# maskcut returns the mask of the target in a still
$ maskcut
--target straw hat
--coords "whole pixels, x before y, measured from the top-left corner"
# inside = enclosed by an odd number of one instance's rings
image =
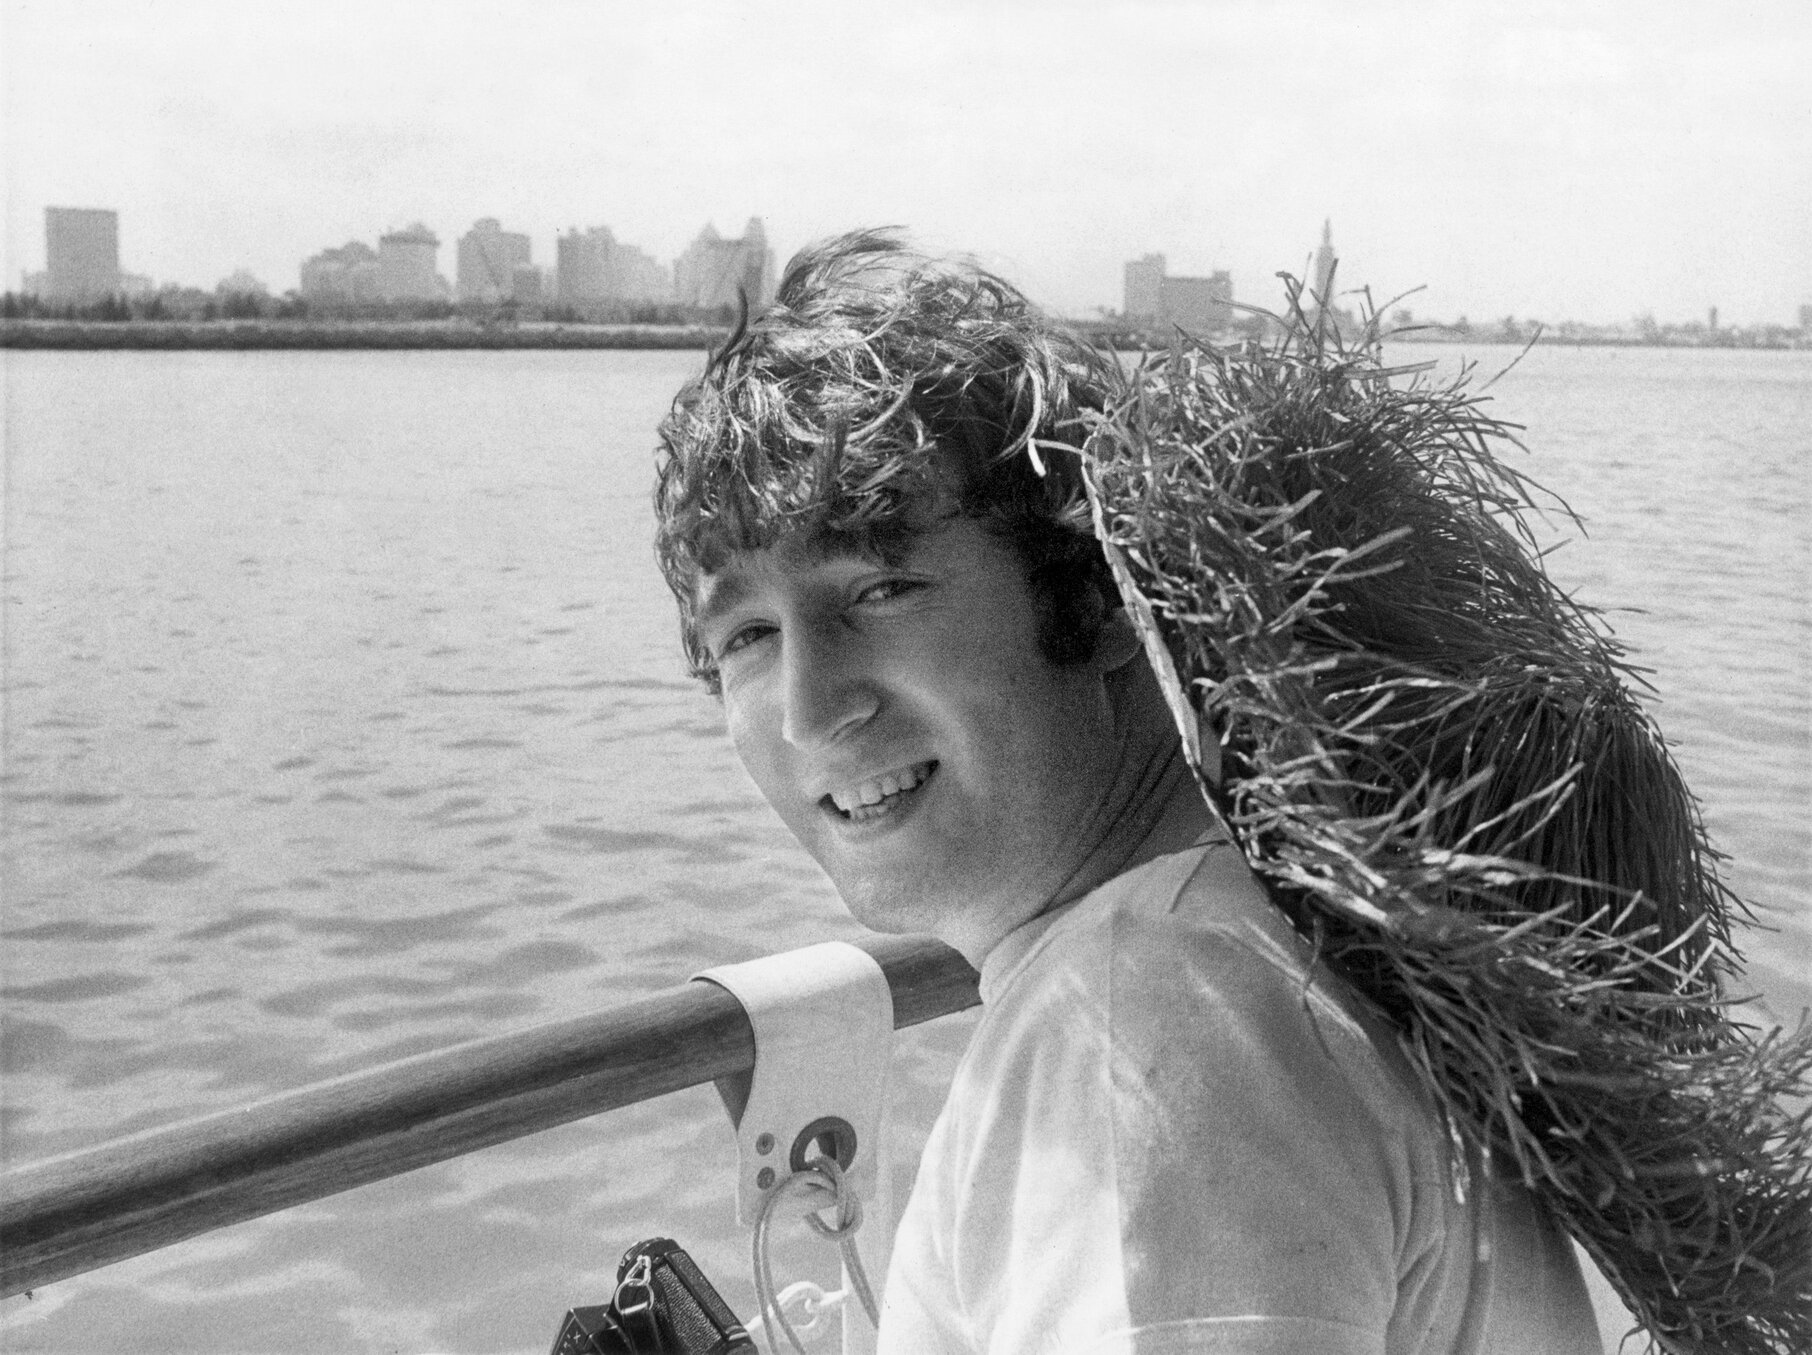
[[[1655,726],[1631,693],[1632,672],[1601,618],[1548,579],[1526,519],[1535,490],[1497,457],[1513,430],[1485,414],[1465,375],[1447,385],[1381,367],[1375,323],[1353,344],[1304,316],[1294,300],[1285,338],[1222,349],[1187,340],[1140,363],[1083,448],[1096,526],[1186,735],[1219,740],[1220,779],[1200,774],[1206,795],[1276,902],[1334,970],[1393,1020],[1414,1065],[1463,1145],[1521,1176],[1592,1256],[1660,1347],[1671,1352],[1812,1351],[1812,1026],[1788,1037],[1739,1022],[1724,992],[1737,967],[1730,933],[1744,911],[1720,880],[1697,808]]]

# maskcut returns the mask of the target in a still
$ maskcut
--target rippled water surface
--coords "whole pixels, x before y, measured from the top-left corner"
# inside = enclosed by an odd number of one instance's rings
[[[425,1049],[594,1008],[679,981],[698,968],[857,931],[735,765],[713,703],[682,675],[669,603],[650,559],[650,430],[699,355],[648,353],[6,353],[3,1151],[9,1166],[221,1108]],[[1527,425],[1525,468],[1570,501],[1590,530],[1554,555],[1552,569],[1590,603],[1619,608],[1618,631],[1654,673],[1655,707],[1730,859],[1729,875],[1776,930],[1753,936],[1751,981],[1783,1015],[1812,1002],[1808,811],[1812,809],[1811,354],[1541,348],[1491,387],[1495,413]],[[606,1256],[650,1232],[681,1236],[744,1311],[751,1309],[730,1199],[730,1137],[715,1096],[703,1089],[584,1122],[193,1241],[4,1303],[0,1342],[7,1351],[544,1351],[566,1305],[595,1298]],[[897,1108],[909,1166],[970,1023],[958,1018],[907,1035]],[[1470,354],[1488,375],[1515,355],[1489,348]]]

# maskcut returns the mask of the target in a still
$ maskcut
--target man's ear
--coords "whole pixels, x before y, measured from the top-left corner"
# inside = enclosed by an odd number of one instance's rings
[[[1142,653],[1142,641],[1125,607],[1115,607],[1108,611],[1103,619],[1097,641],[1094,662],[1103,673],[1117,671]]]

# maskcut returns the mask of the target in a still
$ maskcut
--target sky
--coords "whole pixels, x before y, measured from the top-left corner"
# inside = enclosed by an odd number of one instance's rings
[[[708,221],[730,236],[759,215],[781,258],[808,241],[861,225],[904,225],[924,247],[973,254],[1061,314],[1120,307],[1124,262],[1159,251],[1174,275],[1229,270],[1239,301],[1279,305],[1279,270],[1300,274],[1330,220],[1343,282],[1436,319],[1679,320],[1793,324],[1812,293],[1812,13],[1808,0],[1507,0],[890,0],[367,0],[232,0],[0,0],[6,287],[43,265],[46,205],[117,208],[126,270],[205,288],[243,267],[278,292],[298,286],[298,263],[318,250],[422,220],[441,237],[440,271],[452,277],[455,239],[482,216],[531,235],[534,261],[551,265],[557,232],[600,224],[669,263]]]

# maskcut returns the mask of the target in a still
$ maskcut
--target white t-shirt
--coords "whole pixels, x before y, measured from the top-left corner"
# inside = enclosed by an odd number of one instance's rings
[[[1305,945],[1265,897],[1234,847],[1218,843],[1156,860],[1009,934],[983,962],[983,1014],[930,1139],[896,1238],[883,1304],[880,1349],[893,1355],[1047,1352],[1287,1352],[1291,1355],[1602,1355],[1595,1319],[1570,1244],[1521,1186],[1477,1173],[1461,1202],[1446,1125],[1416,1084],[1392,1035],[1324,968],[1312,969]]]

